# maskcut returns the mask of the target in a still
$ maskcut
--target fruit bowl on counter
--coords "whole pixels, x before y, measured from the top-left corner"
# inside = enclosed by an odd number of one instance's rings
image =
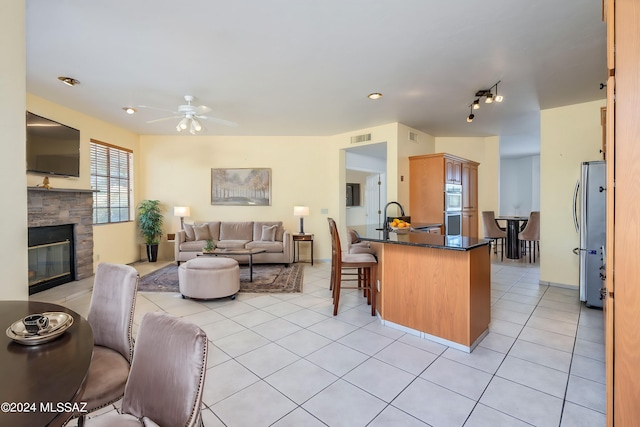
[[[399,233],[408,233],[411,229],[411,224],[408,222],[404,220],[397,218],[396,218],[389,222],[390,227],[394,232]]]

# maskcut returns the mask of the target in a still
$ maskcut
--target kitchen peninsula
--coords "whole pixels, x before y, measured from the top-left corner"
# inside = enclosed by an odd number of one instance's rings
[[[361,240],[370,241],[378,259],[378,277],[380,281],[377,306],[379,314],[384,324],[401,329],[464,351],[470,352],[487,333],[490,320],[490,264],[489,241],[465,236],[450,236],[434,234],[417,230],[405,233],[386,233],[371,226],[351,227],[359,233]],[[418,228],[419,224],[413,224],[414,228]]]

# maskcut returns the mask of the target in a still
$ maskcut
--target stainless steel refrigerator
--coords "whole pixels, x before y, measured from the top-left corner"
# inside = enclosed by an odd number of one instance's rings
[[[580,256],[579,278],[580,290],[580,300],[586,302],[587,307],[602,307],[602,302],[600,296],[600,291],[603,285],[602,276],[603,271],[606,235],[606,167],[604,161],[582,162],[581,180],[577,183],[574,198],[574,221],[576,228],[580,235],[580,247],[573,250]]]

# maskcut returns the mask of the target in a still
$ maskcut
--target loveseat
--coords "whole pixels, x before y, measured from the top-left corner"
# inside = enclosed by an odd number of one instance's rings
[[[253,255],[253,263],[279,263],[288,264],[293,262],[293,244],[292,235],[284,229],[282,222],[226,222],[214,221],[191,224],[184,224],[184,229],[177,232],[175,239],[175,259],[179,264],[194,258],[202,252],[208,240],[213,240],[217,248],[224,249],[242,249],[261,248],[267,251]],[[248,263],[248,257],[243,255],[237,256],[229,255],[241,263]]]

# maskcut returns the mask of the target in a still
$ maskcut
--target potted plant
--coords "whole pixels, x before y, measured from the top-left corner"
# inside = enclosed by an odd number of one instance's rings
[[[162,234],[163,216],[161,212],[159,200],[145,200],[139,203],[137,210],[138,216],[138,225],[147,247],[147,257],[149,262],[156,262],[157,260],[158,245]]]
[[[206,241],[206,244],[202,251],[205,253],[213,253],[214,250],[216,246],[214,241],[210,239]]]

